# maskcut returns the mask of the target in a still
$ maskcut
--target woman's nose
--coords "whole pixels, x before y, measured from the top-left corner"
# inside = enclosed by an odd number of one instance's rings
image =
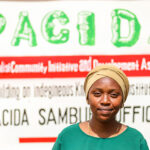
[[[108,95],[106,94],[104,94],[101,99],[100,102],[102,105],[110,105],[110,100]]]

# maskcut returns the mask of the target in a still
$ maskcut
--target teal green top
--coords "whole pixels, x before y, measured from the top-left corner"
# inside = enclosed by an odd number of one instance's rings
[[[81,130],[79,126],[79,122],[78,124],[72,125],[64,129],[59,135],[52,149],[53,150],[149,150],[147,143],[142,134],[134,128],[128,127],[127,128],[124,132],[117,136],[109,138],[101,138],[95,137],[88,135]]]

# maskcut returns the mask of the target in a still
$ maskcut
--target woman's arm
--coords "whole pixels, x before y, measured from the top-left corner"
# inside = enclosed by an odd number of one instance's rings
[[[140,150],[149,150],[146,140],[143,138],[141,141]]]

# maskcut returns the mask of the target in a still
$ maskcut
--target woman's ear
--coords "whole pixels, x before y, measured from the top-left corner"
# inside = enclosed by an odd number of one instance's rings
[[[89,97],[87,95],[87,99],[86,100],[88,105],[89,103]]]
[[[120,109],[124,107],[124,102],[122,98],[122,103],[120,107]]]

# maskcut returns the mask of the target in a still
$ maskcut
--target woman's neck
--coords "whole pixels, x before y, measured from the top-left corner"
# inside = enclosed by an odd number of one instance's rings
[[[98,121],[93,118],[89,121],[88,126],[89,124],[89,133],[92,137],[93,136],[104,138],[113,137],[118,135],[120,130],[121,130],[122,124],[121,124],[114,119],[115,120],[111,120],[106,122],[102,122]]]

